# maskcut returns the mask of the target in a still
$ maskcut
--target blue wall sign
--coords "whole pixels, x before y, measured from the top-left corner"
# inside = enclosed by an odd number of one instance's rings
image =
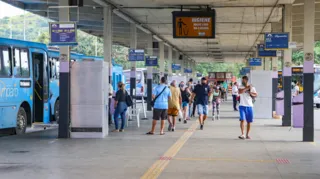
[[[72,46],[73,45],[77,45],[77,26],[75,22],[51,22],[49,23],[50,37],[50,41],[49,45],[55,45],[64,46],[68,45]]]
[[[190,68],[185,68],[184,71],[184,73],[192,73],[192,69]]]
[[[289,47],[289,33],[265,33],[265,49],[288,49]]]
[[[249,58],[249,65],[252,66],[261,66],[262,64],[262,59],[260,58]]]
[[[201,73],[197,73],[197,77],[202,77],[202,74]]]
[[[181,70],[181,64],[172,64],[172,70]]]
[[[146,57],[145,66],[158,66],[158,57],[156,56],[148,56]]]
[[[145,61],[145,54],[143,49],[138,49],[140,50],[136,49],[129,49],[129,56],[128,60],[131,61]]]
[[[259,44],[257,45],[258,51],[258,56],[261,57],[277,57],[277,51],[275,50],[265,50],[265,45],[263,44]]]

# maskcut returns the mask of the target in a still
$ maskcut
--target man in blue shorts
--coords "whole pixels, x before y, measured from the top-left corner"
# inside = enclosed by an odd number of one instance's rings
[[[191,97],[190,104],[191,104],[195,97],[196,95],[197,99],[195,102],[197,106],[199,117],[200,129],[203,130],[204,122],[206,120],[208,112],[208,99],[210,92],[210,88],[207,83],[207,80],[204,76],[201,80],[201,84],[196,85],[194,89]]]
[[[251,137],[249,135],[251,124],[253,121],[253,105],[255,97],[257,97],[257,93],[254,87],[251,86],[253,85],[249,85],[247,76],[243,76],[242,79],[242,84],[239,88],[240,102],[239,108],[240,116],[240,124],[241,132],[242,134],[238,137],[241,139],[251,139]],[[247,127],[246,136],[244,136],[244,130],[245,126],[244,121],[245,119],[247,123]]]

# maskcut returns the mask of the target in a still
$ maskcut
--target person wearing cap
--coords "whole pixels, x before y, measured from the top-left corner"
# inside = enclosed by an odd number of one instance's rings
[[[191,97],[190,104],[194,99],[196,95],[197,99],[195,102],[197,106],[199,117],[200,129],[203,130],[204,125],[204,121],[206,120],[208,113],[208,101],[209,95],[211,91],[210,88],[207,83],[207,80],[204,76],[201,80],[201,84],[198,84],[194,89]]]

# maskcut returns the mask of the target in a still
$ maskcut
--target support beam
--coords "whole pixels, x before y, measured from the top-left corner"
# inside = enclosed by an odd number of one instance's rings
[[[303,139],[303,141],[308,142],[313,142],[314,140],[314,103],[313,99],[314,89],[314,36],[315,32],[313,27],[315,22],[315,0],[305,0],[304,3],[304,60],[304,74],[303,78],[304,84],[303,83],[304,90],[303,94],[304,102],[303,104],[304,116]]]
[[[172,76],[172,69],[173,57],[173,53],[172,48],[170,45],[168,48],[168,57],[167,62],[168,66],[167,64],[168,70],[168,76]]]
[[[165,59],[164,46],[164,42],[162,41],[160,42],[159,43],[159,64],[160,78],[164,76],[165,68]]]
[[[60,65],[59,92],[60,96],[59,101],[60,108],[59,106],[59,128],[58,137],[61,138],[70,138],[70,131],[69,127],[70,123],[70,70],[70,51],[69,46],[63,46],[59,48],[60,54],[60,56],[64,56],[66,60],[67,61],[60,61]],[[59,21],[66,22],[68,22],[70,17],[69,14],[69,8],[63,8],[59,9]],[[68,5],[68,1],[63,0],[59,0],[59,5],[62,6],[66,6]]]
[[[291,85],[292,81],[292,72],[291,68],[292,64],[292,49],[286,49],[288,50],[284,50],[284,57],[283,76],[283,80],[284,100],[284,115],[282,119],[282,126],[291,126],[291,115],[292,109],[291,111],[292,101]],[[290,4],[286,4],[284,10],[285,11],[284,16],[283,22],[284,28],[284,32],[288,32],[290,34],[290,38],[288,39],[292,39],[292,5]]]
[[[276,111],[276,106],[275,108],[276,102],[276,95],[278,91],[278,57],[272,57],[272,75],[273,73],[272,78],[272,111]]]
[[[131,62],[131,66],[130,81],[130,94],[131,96],[135,96],[137,95],[136,86],[136,62],[132,61],[134,62]],[[137,47],[137,29],[135,24],[131,23],[130,26],[130,49],[136,49]],[[144,96],[144,91],[141,94],[141,96]],[[142,89],[144,90],[146,89]]]

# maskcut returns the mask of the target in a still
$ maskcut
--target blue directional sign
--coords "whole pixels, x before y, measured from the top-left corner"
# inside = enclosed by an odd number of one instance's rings
[[[129,49],[129,56],[128,60],[131,61],[145,61],[145,55],[144,50],[140,49],[142,50],[136,49]]]
[[[244,76],[245,75],[249,74],[251,69],[250,67],[243,67],[240,72],[240,75]]]
[[[185,68],[184,71],[184,73],[192,73],[192,69],[190,68]]]
[[[252,66],[261,66],[262,64],[262,59],[260,58],[249,58],[249,65]]]
[[[181,70],[181,64],[172,64],[172,70]]]
[[[202,74],[201,73],[197,73],[197,77],[202,77]]]
[[[289,33],[265,33],[265,49],[288,49],[289,47]]]
[[[72,46],[73,45],[77,45],[77,26],[75,22],[50,22],[49,26],[50,34],[50,45],[66,46],[68,45]]]
[[[148,56],[146,57],[145,66],[158,66],[158,57],[156,56]]]
[[[258,44],[257,46],[258,52],[258,56],[261,57],[277,57],[277,51],[275,50],[265,50],[265,45],[263,44]]]

